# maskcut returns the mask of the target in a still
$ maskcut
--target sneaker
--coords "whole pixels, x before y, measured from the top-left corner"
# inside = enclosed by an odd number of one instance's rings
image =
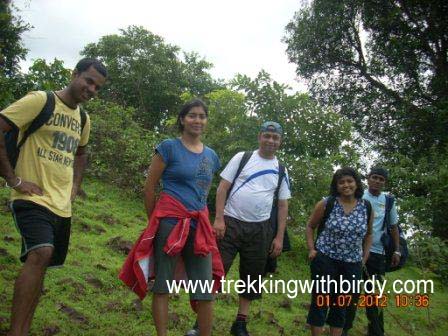
[[[246,328],[246,321],[235,321],[232,325],[231,330],[231,334],[234,336],[250,336]]]
[[[196,321],[192,328],[191,330],[190,328],[190,330],[186,332],[185,336],[199,336],[200,334],[198,325],[197,321]]]

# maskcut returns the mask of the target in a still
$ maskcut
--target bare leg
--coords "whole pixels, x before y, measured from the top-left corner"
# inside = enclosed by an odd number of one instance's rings
[[[343,328],[340,328],[330,327],[330,336],[340,336],[342,334]]]
[[[46,270],[50,262],[53,251],[53,247],[48,247],[46,246],[30,251],[23,267],[15,283],[11,316],[11,326],[8,335],[11,336],[19,336],[26,335],[30,326],[41,292],[42,285]]]
[[[240,295],[239,298],[239,305],[238,314],[242,314],[247,316],[249,312],[249,309],[251,301],[245,298]]]
[[[41,284],[40,283],[39,293],[36,297],[34,301],[31,306],[30,311],[29,313],[22,329],[22,335],[28,335],[29,331],[30,330],[34,314],[42,293],[44,279],[43,277]]]
[[[169,294],[158,294],[154,293],[152,301],[152,310],[154,322],[156,327],[157,335],[160,336],[167,336],[168,316],[168,302]]]
[[[198,301],[197,306],[197,318],[199,327],[200,335],[201,336],[210,336],[212,331],[213,317],[213,301]]]
[[[311,335],[313,336],[317,336],[321,335],[323,331],[323,327],[311,326]]]

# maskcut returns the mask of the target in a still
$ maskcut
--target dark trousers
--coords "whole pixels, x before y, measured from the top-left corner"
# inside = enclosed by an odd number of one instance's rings
[[[366,307],[366,315],[368,319],[368,336],[384,336],[384,328],[383,309],[376,306]],[[363,272],[363,279],[366,280],[374,275],[379,281],[383,281],[385,279],[383,277],[385,273],[385,259],[384,255],[375,253],[370,253],[369,259],[367,261],[365,269]],[[346,315],[346,321],[344,326],[344,330],[348,330],[352,328],[356,313],[356,309],[357,309],[355,305],[352,305],[347,308]],[[351,302],[358,302],[357,298]],[[372,288],[365,288],[370,291]]]
[[[311,276],[312,280],[317,280],[323,277],[325,280],[328,275],[331,280],[336,280],[339,288],[339,277],[342,276],[342,279],[350,281],[361,279],[361,262],[357,262],[353,263],[340,261],[331,258],[318,251],[317,255],[312,261],[310,265],[311,271]],[[317,290],[317,286],[313,286],[311,305],[308,313],[307,322],[310,325],[319,327],[324,326],[325,322],[332,327],[339,328],[343,328],[345,324],[346,313],[347,307],[338,305],[338,296],[342,294],[332,291],[330,295],[330,306],[318,306],[317,297],[323,293],[322,289]],[[352,291],[346,295],[353,295],[356,294]]]

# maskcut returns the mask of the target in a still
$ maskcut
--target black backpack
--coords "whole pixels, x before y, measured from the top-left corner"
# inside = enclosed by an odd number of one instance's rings
[[[324,214],[320,223],[317,230],[317,233],[315,242],[316,242],[320,234],[321,234],[325,227],[326,222],[328,218],[334,207],[335,202],[337,197],[333,196],[329,196],[328,198],[327,196],[325,207]],[[368,200],[362,199],[364,203],[364,204],[367,208],[367,215],[368,221],[371,216],[372,212],[372,208],[371,204]]]
[[[23,145],[28,138],[42,126],[47,122],[48,122],[53,114],[55,107],[55,94],[51,91],[46,91],[46,102],[39,114],[38,114],[25,131],[22,139],[18,142],[19,129],[14,125],[11,130],[5,133],[5,144],[8,158],[12,167],[15,168],[19,156],[20,150]],[[86,121],[86,113],[80,108],[81,120],[81,129],[83,129]]]
[[[399,264],[395,267],[391,267],[391,262],[393,254],[395,250],[394,244],[393,240],[391,236],[391,227],[390,221],[391,217],[391,211],[396,198],[390,195],[386,195],[386,199],[385,212],[382,229],[383,233],[381,237],[381,241],[383,245],[385,253],[386,264],[385,271],[388,272],[392,272],[397,270],[403,267],[407,260],[409,253],[406,240],[404,234],[403,230],[398,223],[397,226],[399,233],[399,248],[401,255]]]
[[[279,177],[277,186],[276,190],[274,194],[273,204],[270,216],[270,221],[272,230],[274,237],[278,229],[278,200],[279,190],[281,186],[282,180],[285,176],[285,167],[279,163]],[[277,258],[272,258],[269,255],[265,266],[264,275],[268,273],[275,273],[277,266]],[[291,251],[292,247],[291,246],[290,239],[288,233],[287,228],[285,228],[282,252]]]

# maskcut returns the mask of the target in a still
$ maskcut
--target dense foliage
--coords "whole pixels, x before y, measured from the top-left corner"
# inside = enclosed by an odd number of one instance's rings
[[[25,59],[27,51],[23,45],[21,35],[26,31],[30,29],[30,26],[24,23],[18,16],[14,16],[12,12],[12,7],[9,1],[1,1],[0,4],[0,106],[4,106],[14,100],[15,96],[15,91],[20,82],[20,73],[19,62],[24,59]]]
[[[316,0],[301,8],[287,27],[285,41],[288,45],[287,52],[291,61],[297,64],[297,74],[309,81],[312,95],[322,103],[330,106],[352,120],[357,130],[379,154],[380,161],[393,170],[397,179],[395,190],[403,204],[413,204],[412,211],[404,205],[404,209],[411,211],[413,216],[402,216],[424,226],[443,239],[448,239],[448,219],[440,214],[446,211],[446,201],[438,195],[445,194],[448,180],[444,172],[448,158],[446,148],[448,141],[448,62],[448,2],[435,0],[425,1],[348,0],[340,1]]]
[[[154,128],[159,129],[168,118],[175,114],[181,102],[180,95],[185,92],[189,92],[195,95],[203,95],[220,86],[217,81],[213,80],[208,72],[212,65],[194,53],[184,53],[184,60],[179,56],[181,49],[176,46],[166,43],[163,38],[150,32],[142,27],[131,26],[121,30],[119,35],[110,35],[104,36],[96,43],[89,44],[82,50],[82,55],[100,59],[107,67],[110,79],[100,96],[104,99],[126,107],[134,107],[136,111],[134,118],[149,129]]]
[[[98,99],[88,103],[85,109],[89,111],[92,123],[92,129],[89,148],[90,154],[90,159],[89,172],[91,176],[97,177],[110,183],[139,193],[142,189],[144,177],[156,144],[161,139],[156,133],[146,130],[136,122],[131,119],[134,112],[133,108],[124,108],[114,103],[103,101]]]

